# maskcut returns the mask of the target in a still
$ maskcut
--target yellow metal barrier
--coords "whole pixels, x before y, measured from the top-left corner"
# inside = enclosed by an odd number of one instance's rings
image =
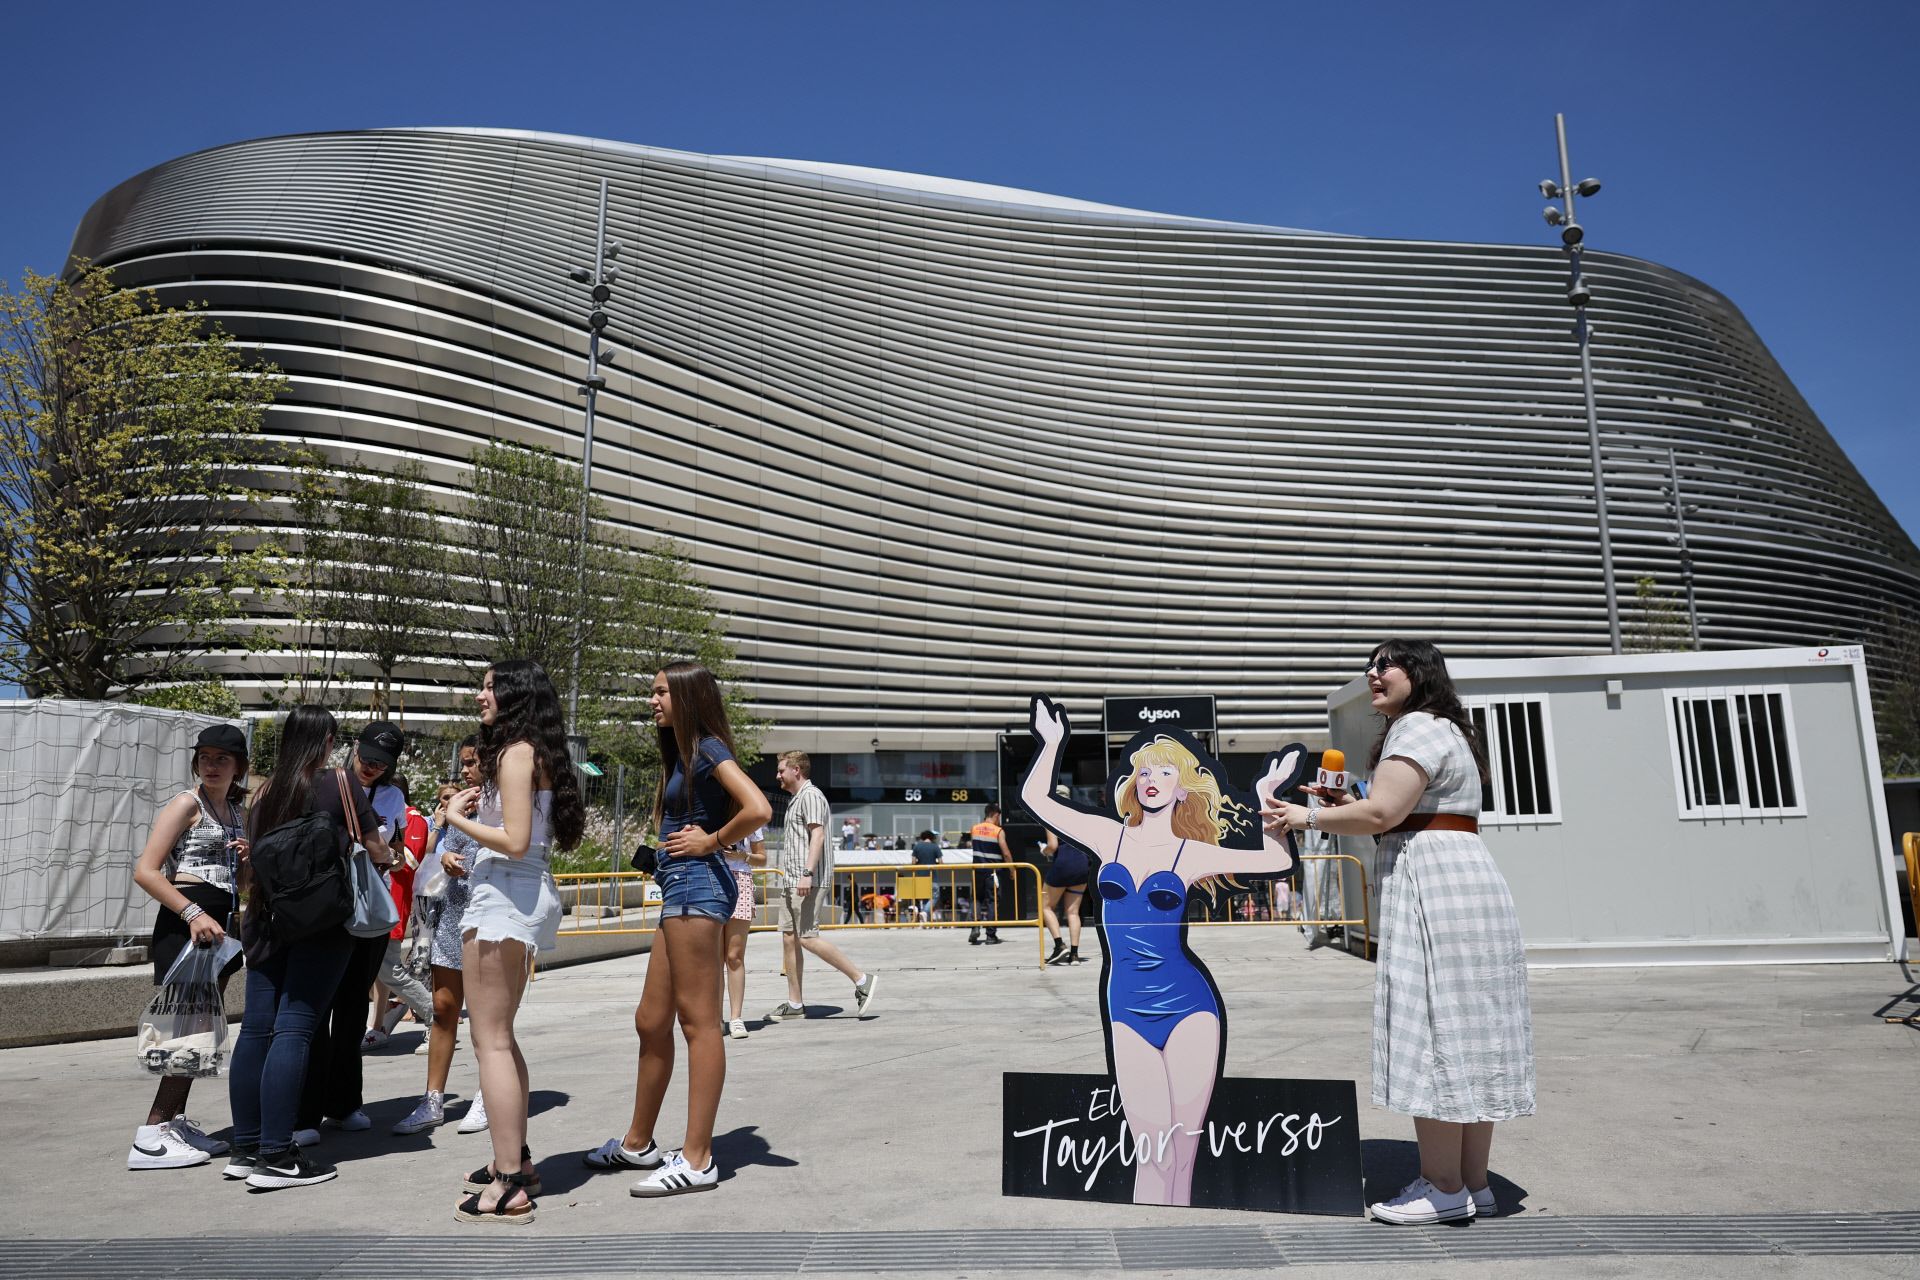
[[[848,919],[821,923],[823,929],[870,928],[1034,928],[1038,961],[1044,965],[1046,935],[1038,912],[1045,895],[1038,866],[1016,862],[835,866],[830,906],[844,909]],[[1327,866],[1338,894],[1336,914],[1324,917],[1311,916],[1303,899],[1282,881],[1257,880],[1243,893],[1219,885],[1205,910],[1226,912],[1225,918],[1196,918],[1193,925],[1279,925],[1362,928],[1370,956],[1373,944],[1370,892],[1363,861],[1351,854],[1302,855],[1302,861],[1353,865],[1360,885],[1360,914],[1350,912],[1343,867]],[[635,871],[556,874],[554,879],[571,911],[559,932],[563,935],[646,934],[658,929],[658,895],[651,876]],[[754,933],[778,930],[772,900],[786,880],[777,868],[756,868]],[[1920,911],[1920,833],[1905,837],[1910,890]],[[1020,877],[1031,877],[1036,916],[1019,916]]]
[[[1035,928],[1037,962],[1044,968],[1045,934],[1039,912],[1044,893],[1039,868],[1028,862],[834,866],[835,902],[845,900],[850,921],[820,925],[824,928]],[[1018,916],[1022,878],[1031,876],[1036,915],[1029,917]],[[983,906],[993,914],[981,914]],[[843,896],[841,878],[846,877]]]

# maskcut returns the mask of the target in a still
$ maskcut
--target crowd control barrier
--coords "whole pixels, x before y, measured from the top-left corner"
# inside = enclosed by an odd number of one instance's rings
[[[1040,911],[1045,892],[1039,868],[1028,862],[835,866],[830,889],[832,909],[822,912],[821,929],[880,928],[1033,928],[1038,963],[1044,965],[1046,937]],[[1193,926],[1291,925],[1297,927],[1362,929],[1371,952],[1370,890],[1362,861],[1352,854],[1308,854],[1300,860],[1325,864],[1318,912],[1284,881],[1257,880],[1238,890],[1219,881],[1198,896],[1199,904],[1189,922]],[[642,934],[657,930],[659,897],[652,877],[638,871],[561,873],[553,877],[568,911],[560,930],[561,935]],[[753,933],[779,928],[772,901],[786,883],[779,869],[757,867]],[[1343,864],[1352,864],[1360,897],[1358,913],[1350,910]],[[1920,867],[1920,836],[1909,836],[1910,868]],[[1033,914],[1022,914],[1023,902],[1033,903]]]

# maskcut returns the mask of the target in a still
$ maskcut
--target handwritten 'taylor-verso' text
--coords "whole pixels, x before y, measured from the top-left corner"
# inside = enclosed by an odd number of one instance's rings
[[[1094,1088],[1086,1115],[1055,1119],[1011,1134],[1015,1139],[1040,1135],[1041,1182],[1044,1186],[1055,1168],[1086,1175],[1083,1189],[1091,1190],[1105,1164],[1117,1157],[1123,1167],[1141,1163],[1163,1164],[1176,1138],[1194,1132],[1178,1123],[1161,1130],[1132,1130],[1120,1110],[1115,1088]],[[1303,1144],[1309,1150],[1318,1150],[1325,1133],[1344,1117],[1323,1118],[1316,1112],[1306,1116],[1281,1110],[1260,1121],[1208,1121],[1203,1135],[1215,1159],[1230,1147],[1244,1154],[1265,1155],[1270,1139],[1277,1142],[1276,1155],[1290,1158]],[[1096,1123],[1108,1117],[1117,1119],[1117,1133],[1077,1136],[1062,1132],[1071,1126]]]

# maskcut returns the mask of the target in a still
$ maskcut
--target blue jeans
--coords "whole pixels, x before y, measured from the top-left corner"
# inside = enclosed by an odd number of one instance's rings
[[[352,939],[342,930],[337,929],[290,944],[261,966],[247,968],[243,1020],[231,1061],[229,1089],[234,1145],[275,1153],[289,1148],[308,1064],[309,1049],[317,1024],[327,1013],[352,953]]]

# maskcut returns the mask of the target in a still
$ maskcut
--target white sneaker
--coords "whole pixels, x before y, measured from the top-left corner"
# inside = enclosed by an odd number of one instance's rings
[[[317,1145],[321,1140],[322,1136],[318,1128],[303,1128],[294,1130],[291,1134],[291,1140],[297,1148],[307,1148]]]
[[[482,1132],[488,1130],[489,1126],[483,1095],[477,1091],[465,1114],[457,1126],[457,1132],[465,1134]]]
[[[364,1131],[371,1127],[371,1120],[362,1109],[356,1109],[346,1116],[338,1118],[323,1118],[321,1125],[350,1132]]]
[[[1497,1217],[1500,1210],[1490,1185],[1477,1191],[1470,1191],[1474,1207],[1476,1217]]]
[[[1473,1196],[1463,1188],[1455,1193],[1442,1192],[1423,1177],[1417,1178],[1391,1199],[1370,1206],[1369,1213],[1379,1221],[1404,1225],[1417,1225],[1472,1218],[1476,1215]]]
[[[788,1020],[804,1020],[806,1016],[804,1005],[797,1005],[789,1001],[783,1000],[764,1016],[764,1021],[770,1023]]]
[[[717,1164],[711,1157],[705,1170],[695,1170],[680,1152],[674,1152],[662,1167],[630,1188],[630,1196],[642,1198],[655,1198],[707,1190],[717,1186],[719,1178]]]
[[[864,1015],[871,1006],[877,986],[877,975],[870,972],[865,974],[860,982],[855,984],[854,991],[856,1003],[856,1016]]]
[[[210,1153],[192,1144],[176,1132],[172,1122],[156,1125],[143,1125],[138,1127],[127,1157],[128,1170],[147,1170],[191,1167],[209,1162],[212,1158]]]
[[[392,1131],[396,1135],[404,1136],[419,1133],[444,1123],[444,1097],[442,1093],[430,1091],[424,1095],[416,1106],[405,1118],[394,1125]]]
[[[173,1120],[170,1125],[176,1135],[189,1144],[213,1156],[228,1154],[231,1145],[226,1141],[213,1138],[207,1135],[201,1127],[184,1114],[179,1114]]]
[[[747,1039],[749,1034],[743,1019],[731,1019],[728,1024],[728,1036],[733,1039]]]

